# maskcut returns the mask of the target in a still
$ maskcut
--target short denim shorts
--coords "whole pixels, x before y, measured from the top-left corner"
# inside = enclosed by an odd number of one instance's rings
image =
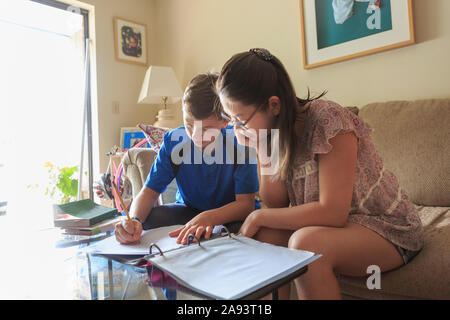
[[[394,245],[402,257],[405,265],[409,263],[421,250],[415,251],[408,250],[396,245]]]

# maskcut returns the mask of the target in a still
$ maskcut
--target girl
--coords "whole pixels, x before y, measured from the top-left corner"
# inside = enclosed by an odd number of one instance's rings
[[[239,143],[248,144],[251,131],[270,133],[272,128],[278,130],[279,140],[270,142],[278,144],[279,153],[276,174],[265,175],[262,169],[275,163],[260,164],[261,176],[260,197],[267,207],[253,212],[247,217],[240,230],[244,235],[266,242],[319,253],[324,255],[310,265],[307,273],[295,280],[299,299],[341,299],[338,282],[335,273],[352,276],[367,276],[367,268],[372,265],[378,266],[382,272],[397,268],[407,263],[421,250],[423,243],[422,225],[414,205],[400,187],[394,174],[385,167],[370,138],[371,127],[350,111],[333,102],[316,98],[298,99],[289,77],[282,63],[265,49],[253,49],[234,55],[224,66],[215,87],[224,110],[223,117],[235,124],[235,131]],[[264,140],[274,140],[270,135],[258,135],[256,147],[259,159],[263,156],[259,147]],[[286,287],[280,293],[280,298],[287,298],[288,292]]]

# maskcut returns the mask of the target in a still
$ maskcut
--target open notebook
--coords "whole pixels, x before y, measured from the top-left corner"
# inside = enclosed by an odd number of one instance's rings
[[[261,242],[239,235],[229,235],[221,236],[216,232],[215,238],[188,245],[182,245],[176,244],[176,238],[170,238],[167,234],[180,226],[170,226],[147,231],[143,234],[140,244],[128,246],[118,244],[114,237],[101,241],[87,249],[94,253],[117,255],[145,255],[144,259],[171,276],[184,286],[190,289],[213,299],[240,299],[301,269],[320,257],[312,252],[290,249]],[[152,246],[152,254],[149,254],[149,248],[153,243],[158,246]]]

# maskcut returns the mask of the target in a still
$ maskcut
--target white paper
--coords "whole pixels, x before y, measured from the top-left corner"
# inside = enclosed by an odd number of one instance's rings
[[[86,250],[92,253],[99,253],[107,255],[145,255],[149,254],[149,246],[153,243],[157,244],[163,251],[165,251],[182,246],[176,243],[177,237],[168,237],[169,232],[173,231],[183,226],[181,225],[172,225],[174,226],[163,227],[144,231],[141,236],[140,242],[138,243],[129,245],[121,244],[116,240],[115,236],[110,237],[87,247]],[[154,251],[156,254],[157,250]]]
[[[163,256],[156,256],[150,259],[152,263],[172,276],[184,285],[216,299],[239,299],[300,269],[320,257],[311,252],[299,250],[295,250],[260,242],[243,236],[237,236],[233,238],[225,237],[203,242],[201,248],[197,245],[191,245],[185,248],[167,253]]]
[[[184,225],[173,225],[171,226],[167,226],[144,231],[143,232],[139,243],[127,245],[119,243],[114,236],[108,238],[86,247],[86,252],[109,255],[145,255],[149,254],[149,248],[152,243],[155,243],[163,252],[169,250],[184,246],[176,243],[177,237],[169,237],[168,234],[173,231],[178,229]],[[222,226],[220,225],[213,228],[213,234],[220,233]],[[155,248],[152,252],[157,254],[158,250]]]

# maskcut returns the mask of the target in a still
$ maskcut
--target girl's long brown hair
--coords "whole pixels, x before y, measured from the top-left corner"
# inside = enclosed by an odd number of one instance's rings
[[[217,93],[234,102],[239,102],[245,105],[249,105],[260,106],[260,112],[266,112],[268,108],[268,99],[273,96],[277,96],[281,102],[280,112],[277,118],[273,129],[279,129],[279,168],[275,177],[279,177],[283,180],[287,179],[292,169],[295,158],[295,152],[299,147],[299,137],[302,135],[296,129],[296,122],[304,123],[306,119],[306,111],[309,106],[308,102],[318,99],[326,94],[326,91],[314,98],[310,98],[310,93],[308,88],[308,96],[304,99],[297,98],[294,87],[286,70],[279,59],[271,55],[269,60],[265,60],[258,54],[251,52],[243,52],[233,56],[225,64],[222,69],[216,84]]]

